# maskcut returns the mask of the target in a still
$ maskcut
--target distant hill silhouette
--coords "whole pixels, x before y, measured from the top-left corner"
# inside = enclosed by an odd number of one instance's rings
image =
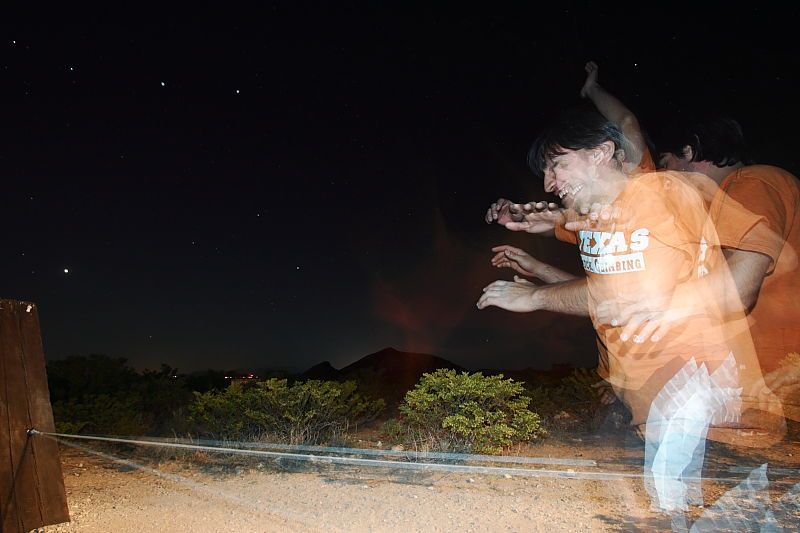
[[[334,380],[338,381],[343,379],[342,373],[331,365],[330,361],[324,361],[313,366],[299,375],[300,379],[329,380]]]
[[[434,355],[399,351],[393,348],[385,348],[377,352],[368,355],[338,370],[326,362],[315,365],[299,375],[297,379],[344,380],[356,380],[363,392],[375,397],[382,398],[386,401],[389,412],[394,412],[406,393],[417,383],[424,373],[429,373],[441,368],[446,368],[462,371],[466,369],[452,362]]]

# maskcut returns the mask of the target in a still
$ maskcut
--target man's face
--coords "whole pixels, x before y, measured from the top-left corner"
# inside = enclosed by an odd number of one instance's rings
[[[585,149],[578,150],[565,150],[564,154],[555,156],[547,161],[544,178],[544,187],[546,192],[555,193],[560,199],[563,207],[579,209],[582,198],[588,198],[590,186],[596,180],[597,174],[596,156],[593,150]]]

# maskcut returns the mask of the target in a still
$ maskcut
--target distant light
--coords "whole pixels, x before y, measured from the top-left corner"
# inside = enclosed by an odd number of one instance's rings
[[[64,273],[69,273],[69,269],[68,268],[64,268]]]
[[[161,81],[163,82],[160,82],[160,85],[163,87],[165,87],[166,83],[165,85],[165,82]]]
[[[236,94],[240,94],[240,90],[238,89],[235,90]]]

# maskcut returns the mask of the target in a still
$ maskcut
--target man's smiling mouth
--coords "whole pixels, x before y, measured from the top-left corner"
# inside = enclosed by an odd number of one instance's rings
[[[562,201],[567,195],[571,195],[573,197],[583,188],[582,184],[575,187],[577,188],[572,189],[568,186],[564,188],[559,190],[558,196]]]

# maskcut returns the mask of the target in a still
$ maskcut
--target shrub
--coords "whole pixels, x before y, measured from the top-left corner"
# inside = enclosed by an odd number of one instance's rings
[[[529,398],[523,396],[523,385],[510,379],[503,379],[503,375],[485,376],[481,373],[459,373],[450,369],[440,369],[432,373],[426,373],[412,390],[408,391],[400,408],[405,422],[415,437],[421,440],[431,449],[446,451],[455,451],[487,453],[500,453],[503,448],[518,442],[530,440],[544,433],[538,415],[527,409]]]
[[[131,396],[111,396],[104,394],[99,394],[66,401],[60,401],[53,403],[53,412],[56,431],[60,433],[74,434],[79,433],[121,435],[140,435],[146,432],[147,426],[143,419],[138,398]]]
[[[61,433],[96,433],[122,435],[163,434],[184,429],[184,419],[183,410],[191,398],[182,378],[177,378],[177,370],[165,365],[158,371],[137,372],[127,364],[125,359],[94,354],[87,356],[71,356],[65,359],[48,362],[47,373],[55,424]]]
[[[211,391],[204,393],[195,393],[195,400],[189,407],[190,419],[196,426],[199,433],[208,434],[224,439],[238,440],[258,438],[270,435],[291,443],[317,443],[338,438],[352,425],[362,423],[375,418],[384,407],[384,400],[371,400],[356,392],[356,383],[352,381],[344,382],[310,380],[289,385],[286,379],[272,379],[246,386],[234,385],[223,391]]]

